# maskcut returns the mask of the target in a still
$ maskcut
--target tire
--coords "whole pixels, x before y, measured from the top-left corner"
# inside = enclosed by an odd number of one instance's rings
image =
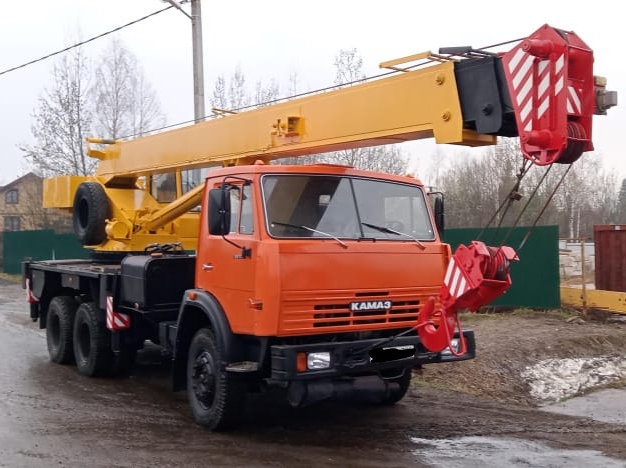
[[[102,185],[96,182],[83,182],[78,187],[74,198],[73,209],[73,225],[75,234],[84,245],[94,245],[102,243],[106,238],[105,225],[106,227],[106,219],[110,217],[110,203]]]
[[[388,392],[386,396],[381,400],[380,404],[390,406],[395,404],[404,398],[407,392],[410,387],[412,372],[411,368],[406,368],[408,369],[404,369],[402,375],[396,378],[387,380],[391,383],[398,383],[400,388],[395,391]]]
[[[187,389],[189,401],[194,419],[197,423],[208,428],[213,431],[222,431],[235,428],[241,421],[246,397],[246,388],[244,380],[238,380],[223,369],[221,364],[222,360],[221,356],[222,352],[211,330],[207,329],[200,329],[193,338],[189,350],[187,364]]]
[[[69,296],[57,296],[51,300],[47,313],[46,320],[46,338],[49,355],[52,362],[63,364],[67,364],[72,362],[74,358],[73,347],[73,326],[76,310],[78,305],[74,298]]]
[[[82,374],[89,377],[107,376],[113,374],[115,359],[111,346],[111,333],[106,327],[103,316],[102,318],[99,313],[100,311],[93,302],[80,304],[76,312],[73,330],[73,339],[74,355],[78,371]]]

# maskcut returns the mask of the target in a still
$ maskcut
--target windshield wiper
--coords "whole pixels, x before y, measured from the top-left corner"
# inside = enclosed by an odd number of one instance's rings
[[[416,242],[418,246],[422,249],[426,248],[424,244],[412,235],[408,234],[398,231],[392,229],[384,226],[380,226],[372,224],[365,222],[361,222],[362,225],[366,226],[384,233],[388,233],[407,237],[411,239]]]
[[[345,248],[349,247],[347,244],[337,237],[331,234],[321,231],[312,228],[304,225],[294,225],[294,224],[272,221],[271,224],[305,230],[316,233],[320,234],[333,239],[339,243],[339,244]]]

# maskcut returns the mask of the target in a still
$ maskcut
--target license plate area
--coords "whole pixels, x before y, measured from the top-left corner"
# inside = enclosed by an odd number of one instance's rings
[[[403,346],[396,346],[376,348],[370,350],[369,354],[371,363],[380,363],[415,357],[415,345],[405,345]]]

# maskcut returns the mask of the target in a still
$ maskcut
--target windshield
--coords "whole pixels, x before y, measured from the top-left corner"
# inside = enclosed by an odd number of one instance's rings
[[[423,191],[415,186],[372,179],[336,176],[296,175],[265,175],[262,180],[262,186],[268,232],[272,236],[282,238],[299,238],[303,237],[402,240],[435,240],[434,230],[429,217]]]

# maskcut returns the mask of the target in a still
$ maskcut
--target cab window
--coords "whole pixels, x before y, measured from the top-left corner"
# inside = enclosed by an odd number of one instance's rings
[[[250,234],[254,233],[252,194],[250,185],[243,186],[237,185],[230,189],[231,215],[230,233]]]

